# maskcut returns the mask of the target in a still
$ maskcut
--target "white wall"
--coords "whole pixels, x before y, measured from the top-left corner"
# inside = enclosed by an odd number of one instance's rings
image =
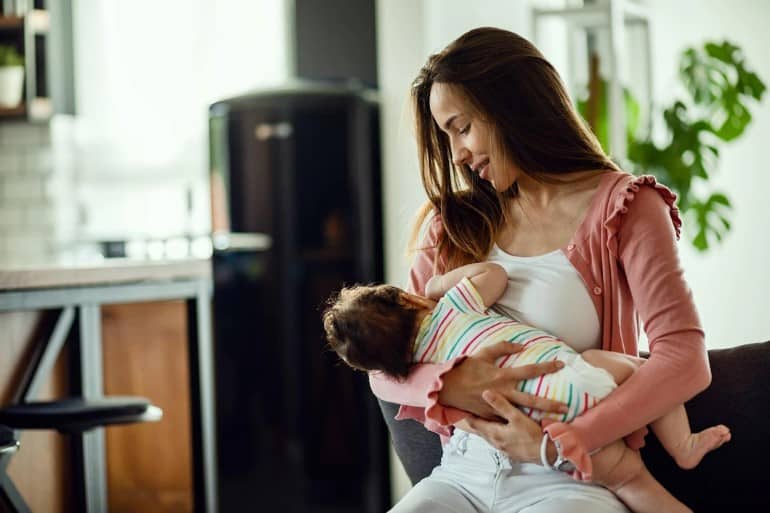
[[[527,34],[530,26],[529,0],[482,0],[471,3],[459,0],[379,0],[377,4],[378,68],[382,101],[384,162],[386,278],[390,283],[405,284],[410,261],[405,255],[412,217],[425,198],[419,176],[412,118],[408,97],[410,84],[429,55],[441,49],[465,31],[478,26],[496,26]]]
[[[409,263],[404,254],[411,217],[425,197],[420,182],[407,96],[410,83],[427,57],[470,28],[484,25],[499,26],[531,38],[531,5],[558,5],[560,0],[480,0],[472,3],[455,0],[380,0],[377,7],[379,67],[383,105],[386,247],[386,278],[390,283],[405,284]],[[681,244],[683,264],[707,333],[707,346],[714,348],[770,339],[770,322],[765,297],[770,287],[770,231],[766,226],[770,218],[770,156],[766,150],[770,137],[770,94],[766,94],[765,102],[755,112],[754,122],[741,140],[723,147],[720,167],[713,184],[726,191],[735,206],[733,229],[723,244],[704,255],[697,254],[685,240]],[[649,0],[653,21],[654,96],[657,102],[667,102],[676,89],[678,55],[686,45],[698,44],[708,39],[728,38],[743,48],[750,65],[770,86],[770,34],[762,27],[770,18],[770,3],[766,0],[736,0],[729,2],[718,0]],[[540,47],[564,74],[564,39],[551,30]],[[396,463],[394,498],[400,497],[409,487],[406,479]]]
[[[381,106],[382,149],[383,169],[383,189],[386,279],[390,282],[403,284],[409,266],[405,255],[410,219],[424,197],[417,167],[416,149],[407,98],[411,81],[424,60],[426,46],[422,3],[409,0],[379,0],[376,7],[379,91]]]
[[[78,232],[83,239],[125,235],[167,237],[185,231],[206,232],[209,224],[207,168],[208,164],[208,106],[214,101],[286,80],[290,76],[289,0],[181,0],[116,2],[104,0],[74,3],[76,119],[76,194],[81,216]],[[193,194],[192,212],[187,212],[187,189]]]
[[[719,167],[713,181],[714,185],[725,191],[734,205],[733,228],[723,244],[702,255],[693,250],[688,243],[682,242],[682,260],[707,334],[707,344],[711,349],[770,339],[770,316],[768,312],[767,292],[770,288],[770,231],[767,226],[770,216],[770,154],[767,149],[770,138],[770,92],[766,91],[762,104],[752,109],[754,119],[744,136],[733,143],[722,145]],[[743,49],[748,66],[770,87],[770,34],[765,27],[770,15],[770,2],[763,0],[736,0],[729,2],[714,0],[650,0],[649,4],[654,17],[653,55],[655,64],[655,99],[668,104],[678,88],[677,67],[679,54],[684,47],[701,44],[707,40],[720,41],[726,38]]]

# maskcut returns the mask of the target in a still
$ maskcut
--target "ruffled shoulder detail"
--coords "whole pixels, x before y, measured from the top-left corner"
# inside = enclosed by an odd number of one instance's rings
[[[570,425],[560,422],[553,422],[544,427],[543,429],[553,441],[558,441],[561,447],[561,452],[562,456],[574,464],[582,480],[590,480],[592,471],[592,462],[587,449]]]
[[[610,213],[605,221],[604,225],[608,232],[608,246],[613,253],[617,255],[617,237],[630,204],[635,198],[641,187],[649,187],[656,191],[669,207],[669,212],[677,239],[680,239],[682,222],[679,211],[676,205],[677,195],[663,184],[658,183],[655,177],[651,175],[634,176],[630,175],[616,185],[611,193],[613,197],[609,198],[610,206]]]

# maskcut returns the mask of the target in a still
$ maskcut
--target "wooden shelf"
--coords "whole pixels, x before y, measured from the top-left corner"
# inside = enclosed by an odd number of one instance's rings
[[[0,30],[23,29],[24,25],[24,18],[15,16],[0,16]]]
[[[0,119],[12,118],[17,117],[22,117],[26,116],[26,106],[23,104],[19,105],[19,106],[11,108],[0,107]]]

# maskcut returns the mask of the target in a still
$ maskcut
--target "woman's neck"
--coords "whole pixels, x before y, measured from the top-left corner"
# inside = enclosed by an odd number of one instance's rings
[[[557,175],[553,175],[554,182],[546,182],[539,180],[535,177],[524,174],[517,179],[518,196],[523,202],[537,210],[546,210],[556,201],[567,195],[573,194],[577,192],[595,189],[597,182],[605,170],[589,170]]]

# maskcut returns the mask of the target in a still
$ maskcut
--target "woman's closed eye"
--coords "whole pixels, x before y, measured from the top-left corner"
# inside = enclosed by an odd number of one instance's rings
[[[460,129],[458,133],[461,135],[465,135],[468,133],[469,133],[471,127],[471,123],[469,123],[466,125],[461,129]]]

